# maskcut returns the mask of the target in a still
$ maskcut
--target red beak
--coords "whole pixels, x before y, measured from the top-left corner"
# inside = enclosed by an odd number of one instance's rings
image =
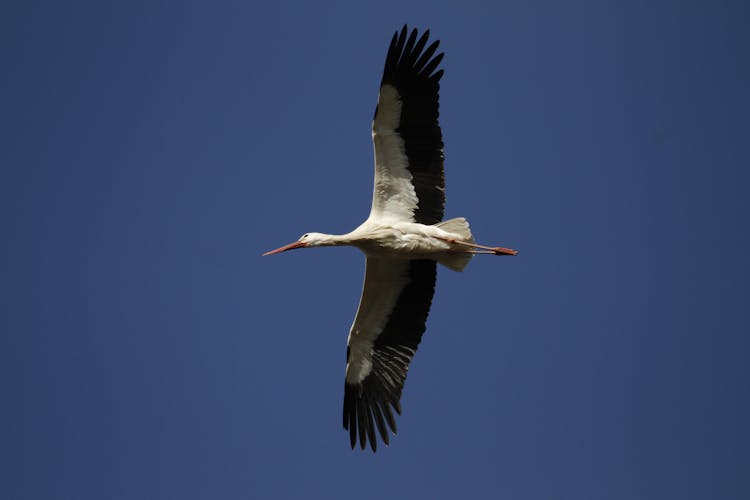
[[[281,247],[274,250],[269,251],[261,255],[266,256],[275,254],[294,249],[299,248],[306,247],[306,243],[297,241]]]

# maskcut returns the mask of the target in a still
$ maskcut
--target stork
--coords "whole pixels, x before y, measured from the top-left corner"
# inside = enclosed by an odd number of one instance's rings
[[[393,412],[401,414],[400,400],[409,365],[421,340],[434,293],[437,263],[455,271],[462,271],[475,254],[516,255],[516,251],[508,248],[483,246],[476,243],[465,217],[442,221],[445,201],[442,135],[438,120],[439,83],[444,71],[437,69],[444,56],[442,52],[435,55],[440,41],[435,41],[428,46],[429,29],[419,37],[416,28],[409,33],[406,25],[394,34],[387,53],[372,130],[375,161],[374,191],[370,214],[366,221],[351,232],[341,235],[307,232],[294,242],[263,254],[270,255],[294,249],[325,246],[355,246],[366,255],[366,270],[360,303],[348,337],[343,410],[343,427],[348,430],[352,449],[358,440],[363,451],[368,442],[373,451],[377,450],[376,430],[385,444],[389,445],[389,430],[395,435],[397,428]]]

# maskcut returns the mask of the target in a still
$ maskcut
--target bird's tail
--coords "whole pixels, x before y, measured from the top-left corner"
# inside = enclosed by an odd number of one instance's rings
[[[460,240],[472,243],[476,243],[471,233],[468,221],[464,217],[460,217],[444,221],[434,225],[445,231],[459,236]],[[451,270],[461,272],[467,266],[473,255],[470,253],[462,253],[449,254],[443,255],[437,259],[438,262]]]

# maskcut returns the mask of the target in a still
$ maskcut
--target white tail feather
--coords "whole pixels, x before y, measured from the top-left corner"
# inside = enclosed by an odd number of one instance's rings
[[[436,224],[435,226],[445,231],[459,236],[461,241],[476,243],[472,235],[468,221],[462,217],[447,220]]]
[[[475,241],[471,233],[468,221],[462,217],[450,219],[434,225],[445,231],[456,235],[462,241],[474,243]],[[458,252],[460,253],[442,255],[437,261],[441,264],[450,269],[458,272],[463,271],[471,259],[473,254],[466,252]]]

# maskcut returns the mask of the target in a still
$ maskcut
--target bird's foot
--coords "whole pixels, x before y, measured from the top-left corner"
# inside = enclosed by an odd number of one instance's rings
[[[512,255],[514,256],[518,254],[518,251],[512,249],[501,247],[495,247],[491,249],[495,255]]]

